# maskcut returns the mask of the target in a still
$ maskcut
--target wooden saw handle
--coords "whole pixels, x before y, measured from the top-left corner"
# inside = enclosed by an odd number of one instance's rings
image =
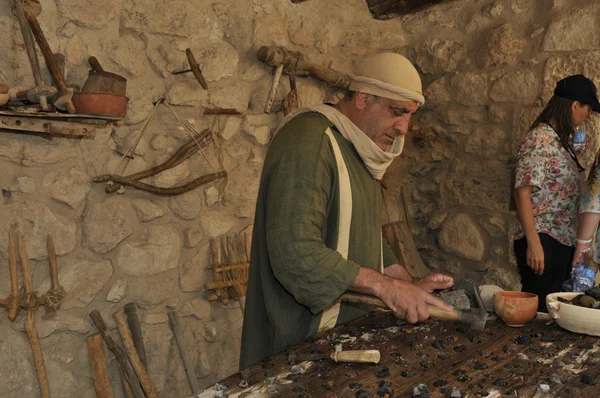
[[[331,357],[334,361],[339,362],[364,363],[379,363],[380,359],[380,354],[379,350],[350,350],[348,351],[342,351],[333,353]]]
[[[341,297],[342,301],[353,303],[364,304],[374,306],[378,308],[388,308],[386,304],[378,298],[361,294],[355,293],[344,293]],[[438,319],[452,320],[457,321],[461,321],[462,317],[461,312],[455,309],[451,312],[448,312],[436,306],[428,305],[428,309],[431,317]]]

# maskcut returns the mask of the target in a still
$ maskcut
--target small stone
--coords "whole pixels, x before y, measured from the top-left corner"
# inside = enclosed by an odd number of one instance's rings
[[[439,379],[434,382],[434,387],[442,387],[448,384],[447,380]]]
[[[241,380],[239,384],[238,383],[238,387],[246,389],[244,388],[246,388],[250,385],[249,384],[247,380]]]
[[[474,362],[472,366],[475,370],[483,370],[488,369],[488,365],[485,363],[477,361],[478,362]]]
[[[168,317],[166,313],[154,313],[152,314],[146,314],[143,319],[143,322],[147,324],[159,324],[168,322]]]
[[[19,192],[27,194],[32,194],[35,190],[35,182],[33,178],[26,176],[16,177],[14,182],[10,189],[12,191]]]
[[[529,357],[526,355],[522,353],[518,353],[517,356],[518,359],[521,360],[529,360]]]
[[[184,237],[184,242],[186,247],[192,248],[196,246],[204,237],[204,234],[202,230],[190,228],[188,228],[183,231]]]
[[[532,339],[530,336],[520,335],[522,336],[518,336],[515,340],[516,343],[520,345],[531,345],[532,343]]]
[[[106,300],[110,302],[119,302],[125,297],[126,293],[127,286],[126,279],[118,279],[111,288],[106,297]]]
[[[427,398],[429,397],[429,393],[428,388],[426,384],[420,383],[422,384],[419,384],[413,388],[413,398]]]
[[[495,285],[483,285],[479,286],[479,290],[480,296],[485,307],[487,312],[494,312],[494,306],[493,302],[495,293],[496,293],[504,290],[500,287]]]
[[[448,292],[443,292],[438,295],[444,301],[451,305],[457,309],[466,309],[471,308],[470,300],[465,291],[461,289],[462,290],[456,290]]]
[[[439,350],[443,350],[446,346],[446,341],[443,339],[438,339],[431,345],[435,348]]]
[[[362,384],[358,383],[351,383],[349,386],[350,389],[355,390],[356,390],[362,387]]]
[[[385,367],[379,370],[380,371],[375,372],[375,376],[380,378],[384,378],[389,376],[389,368],[387,367]]]
[[[508,382],[507,380],[503,378],[500,378],[493,382],[493,385],[499,387],[504,387],[508,386]]]
[[[442,360],[446,360],[450,358],[450,355],[446,354],[440,354],[439,356],[438,354],[438,359]]]
[[[158,206],[152,202],[148,200],[142,199],[134,199],[131,203],[134,209],[139,220],[143,222],[148,222],[163,216],[163,210]]]
[[[469,376],[465,374],[464,374],[462,375],[461,375],[457,377],[457,381],[461,382],[465,382],[469,381]]]
[[[550,386],[547,384],[540,384],[537,389],[537,392],[541,394],[550,394]]]
[[[454,351],[458,352],[462,352],[466,350],[468,348],[464,345],[458,345],[454,347]]]
[[[425,369],[429,369],[434,367],[435,366],[433,361],[429,361],[425,360],[423,361],[421,361],[420,365]]]
[[[219,190],[215,187],[209,187],[209,188],[205,190],[205,197],[207,205],[208,206],[210,206],[220,201],[220,194]]]
[[[234,137],[238,132],[240,128],[242,122],[242,118],[238,117],[229,117],[226,122],[224,127],[220,134],[223,139],[228,140]]]
[[[368,391],[364,390],[361,389],[355,393],[355,397],[358,398],[370,398],[371,396],[371,395]]]
[[[449,396],[451,398],[462,398],[462,395],[459,389],[455,387],[453,387],[451,392]]]
[[[581,383],[592,386],[596,386],[596,382],[592,376],[584,373],[582,373],[580,377],[581,377],[580,379]]]
[[[402,377],[412,377],[416,374],[415,373],[409,370],[404,370],[400,373]]]
[[[163,134],[156,134],[152,139],[150,143],[151,148],[155,150],[159,150],[166,149],[168,145],[167,135]]]

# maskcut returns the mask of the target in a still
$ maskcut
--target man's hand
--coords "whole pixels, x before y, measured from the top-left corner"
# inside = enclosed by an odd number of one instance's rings
[[[433,292],[435,290],[443,290],[451,288],[454,284],[453,278],[449,276],[437,273],[428,275],[420,279],[416,279],[412,282],[416,285],[429,292]]]
[[[453,309],[450,305],[428,292],[424,289],[409,282],[389,278],[380,291],[378,296],[394,313],[397,318],[404,319],[410,323],[415,323],[425,321],[429,316],[428,305],[433,305],[449,312]]]

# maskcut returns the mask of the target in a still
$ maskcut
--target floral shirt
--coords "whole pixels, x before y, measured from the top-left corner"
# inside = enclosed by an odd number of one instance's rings
[[[521,143],[517,156],[515,188],[526,186],[533,186],[531,200],[535,226],[538,233],[546,233],[563,244],[569,246],[575,246],[578,208],[579,184],[578,166],[561,144],[555,131],[548,124],[541,124],[529,132]],[[517,239],[525,236],[520,223],[517,228]]]
[[[600,155],[598,155],[595,160],[582,193],[581,202],[579,212],[582,213],[588,212],[593,213],[600,213]],[[600,263],[600,227],[596,233],[594,252],[594,260],[596,263]]]

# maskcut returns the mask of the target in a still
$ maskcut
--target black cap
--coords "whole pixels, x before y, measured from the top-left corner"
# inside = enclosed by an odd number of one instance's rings
[[[554,91],[554,94],[561,97],[589,105],[593,111],[600,112],[600,103],[598,100],[596,87],[592,81],[583,75],[579,74],[566,77],[558,82]]]

